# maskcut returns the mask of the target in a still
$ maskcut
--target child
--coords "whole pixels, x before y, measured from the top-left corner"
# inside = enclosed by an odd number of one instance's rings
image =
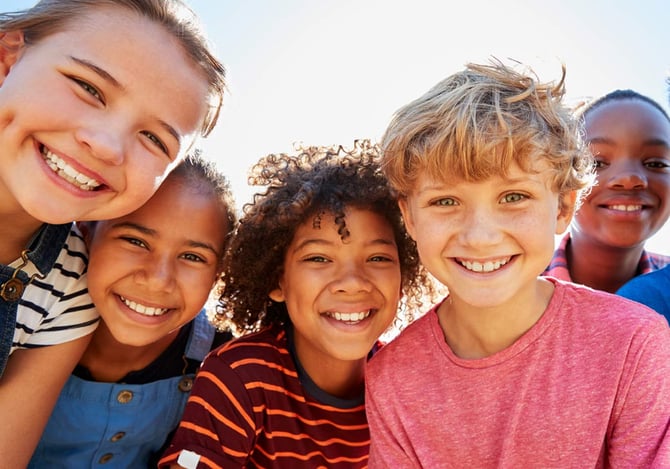
[[[0,454],[6,467],[22,467],[27,463],[60,390],[84,350],[98,319],[85,289],[86,248],[70,221],[114,218],[135,210],[150,198],[169,171],[178,164],[198,133],[207,133],[215,123],[224,85],[224,69],[209,51],[194,15],[178,0],[43,0],[26,11],[0,14],[0,141],[2,170],[0,176],[0,309],[3,319],[0,328],[0,413],[4,418],[0,434]]]
[[[587,142],[595,159],[598,183],[594,186],[575,216],[572,230],[564,236],[545,274],[564,280],[572,281],[612,293],[635,276],[656,270],[670,263],[670,257],[646,252],[643,244],[661,228],[670,216],[670,118],[660,105],[651,99],[631,90],[616,90],[596,100],[581,112]]]
[[[243,216],[224,263],[223,288],[220,299],[220,315],[248,334],[209,354],[197,376],[180,427],[158,467],[275,467],[312,467],[361,468],[367,465],[369,438],[363,402],[363,368],[378,338],[394,319],[402,292],[417,295],[423,277],[413,242],[404,231],[399,212],[379,168],[377,147],[360,140],[350,152],[340,147],[307,147],[294,157],[284,154],[267,156],[254,167],[253,183],[269,186],[264,194],[257,194]]]
[[[670,322],[670,265],[663,268],[634,278],[622,286],[617,292],[618,295],[628,298],[646,305],[653,309],[664,316]]]
[[[449,296],[412,324],[370,361],[366,371],[366,403],[371,435],[369,468],[505,467],[554,468],[587,467],[670,467],[668,427],[670,412],[670,330],[662,318],[641,305],[610,294],[540,276],[552,255],[554,236],[568,227],[579,190],[589,186],[592,164],[588,153],[580,147],[576,125],[562,106],[563,80],[557,85],[541,83],[535,77],[495,61],[488,65],[469,65],[398,111],[383,136],[383,167],[398,195],[403,217],[427,270],[449,289]]]
[[[102,320],[78,365],[62,391],[29,467],[42,468],[92,467],[104,463],[126,468],[155,467],[167,435],[178,425],[196,371],[208,351],[233,337],[228,332],[216,334],[203,309],[220,268],[226,241],[235,223],[234,204],[225,178],[195,154],[177,166],[147,203],[129,215],[108,221],[84,223],[82,229],[89,248],[88,289]]]

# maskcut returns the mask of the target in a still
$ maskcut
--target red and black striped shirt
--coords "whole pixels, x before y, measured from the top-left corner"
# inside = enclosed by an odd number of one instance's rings
[[[292,351],[291,331],[275,327],[234,340],[209,354],[199,371],[181,423],[159,466],[164,467],[175,464],[182,450],[189,450],[201,456],[197,468],[250,467],[273,468],[367,468],[369,448],[369,433],[362,396],[354,401],[341,399],[327,394],[318,388],[302,370]]]

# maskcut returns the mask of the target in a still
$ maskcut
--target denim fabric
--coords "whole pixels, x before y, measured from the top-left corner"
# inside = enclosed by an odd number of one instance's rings
[[[138,468],[147,467],[152,456],[161,449],[171,431],[178,425],[191,389],[194,374],[188,374],[144,384],[107,383],[88,381],[71,375],[63,390],[28,468],[99,468]],[[209,324],[204,309],[194,320],[185,355],[201,362],[212,347],[215,329]]]
[[[71,223],[59,225],[53,225],[45,224],[35,237],[28,247],[29,252],[27,256],[41,274],[45,275],[52,269],[70,231]],[[4,298],[0,297],[0,378],[4,372],[10,353],[15,332],[17,319],[16,315],[18,306],[25,299],[21,297],[14,301],[9,301]],[[30,279],[26,273],[21,270],[4,265],[0,265],[0,286],[4,284],[14,276],[21,282],[23,289],[29,283]]]

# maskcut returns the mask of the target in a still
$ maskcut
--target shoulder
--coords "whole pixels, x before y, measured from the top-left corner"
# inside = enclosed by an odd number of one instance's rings
[[[611,337],[618,336],[622,339],[640,334],[645,334],[655,329],[668,327],[662,316],[648,307],[624,297],[592,289],[582,285],[554,280],[556,288],[550,306],[555,309],[556,319],[565,326],[577,326],[586,334],[606,333]]]
[[[238,365],[246,360],[255,360],[259,362],[281,362],[290,358],[290,354],[288,350],[285,331],[281,328],[277,327],[270,327],[254,333],[250,333],[231,340],[225,343],[211,352],[206,360],[210,361],[214,360],[236,368]]]
[[[394,338],[380,348],[369,361],[369,369],[375,369],[384,367],[389,363],[393,363],[392,367],[414,366],[419,355],[424,352],[428,353],[436,333],[436,328],[439,329],[437,322],[436,311],[440,303],[432,307],[425,313],[415,320],[405,328]]]

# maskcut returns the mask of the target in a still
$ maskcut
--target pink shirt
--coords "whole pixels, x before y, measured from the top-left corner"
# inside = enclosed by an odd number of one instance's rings
[[[643,306],[619,297],[572,284],[552,280],[557,286],[548,308],[536,324],[510,347],[490,357],[476,360],[465,360],[455,356],[443,338],[435,308],[411,325],[369,362],[366,374],[366,407],[371,433],[370,468],[428,468],[499,467],[568,468],[641,467],[670,468],[670,329],[662,316]]]

